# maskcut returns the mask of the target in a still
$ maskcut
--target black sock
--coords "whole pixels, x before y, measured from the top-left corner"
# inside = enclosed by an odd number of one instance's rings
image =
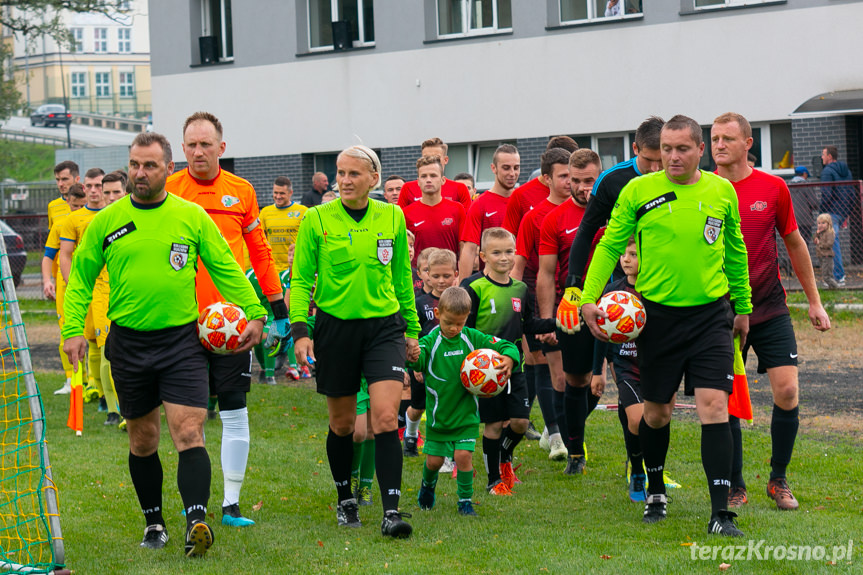
[[[401,444],[398,438],[398,431],[392,431],[375,434],[375,458],[376,472],[381,494],[381,500],[384,512],[392,510],[398,510],[402,477],[403,457]],[[350,471],[350,465],[348,465],[348,476]],[[350,464],[350,455],[347,460]]]
[[[702,462],[707,479],[710,496],[712,515],[727,508],[728,493],[730,488],[730,479],[732,452],[732,439],[729,423],[702,424],[701,450]]]
[[[555,418],[555,422],[562,437],[565,443],[568,436],[565,402],[565,392],[553,390],[553,402]]]
[[[332,475],[337,491],[339,503],[353,497],[350,486],[350,478],[352,465],[353,451],[353,437],[351,433],[344,436],[339,436],[330,428],[328,434],[326,444],[327,455]]]
[[[500,472],[500,452],[501,440],[489,438],[483,435],[482,442],[483,457],[488,476],[488,485],[489,487],[501,479]]]
[[[790,462],[799,426],[799,407],[795,407],[791,410],[784,410],[774,404],[772,415],[771,428],[772,450],[770,479],[785,478],[787,466]]]
[[[187,525],[191,525],[192,520],[206,520],[206,510],[210,494],[211,480],[211,466],[210,459],[205,447],[193,447],[178,453],[177,484],[186,513]]]
[[[643,458],[640,439],[638,435],[634,435],[627,427],[624,432],[624,436],[631,468],[631,473],[640,475],[644,474]]]
[[[537,394],[536,389],[534,366],[532,365],[524,364],[523,370],[527,386],[528,401],[528,405],[532,408],[535,399]]]
[[[650,494],[665,494],[666,490],[663,476],[664,466],[670,441],[670,422],[663,427],[656,429],[649,427],[642,416],[639,426],[639,437],[642,450],[644,463],[648,480]]]
[[[560,431],[558,426],[555,405],[554,391],[551,382],[550,370],[547,364],[532,366],[534,371],[535,386],[538,400],[544,421],[549,434],[551,435]]]
[[[729,424],[731,432],[733,445],[732,455],[731,474],[730,479],[732,488],[746,488],[745,482],[742,474],[743,464],[743,454],[742,435],[739,418],[733,416],[729,416]]]
[[[165,524],[162,514],[162,495],[163,469],[157,452],[145,457],[136,456],[130,452],[128,461],[131,478],[147,525],[160,524]]]
[[[587,389],[587,416],[589,416],[595,409],[599,403],[600,397],[593,394],[589,386],[585,389]]]
[[[410,400],[406,399],[401,399],[398,415],[398,428],[401,429],[405,428],[406,424],[406,412],[410,404]]]
[[[576,387],[567,385],[565,393],[565,402],[567,429],[567,448],[570,456],[579,455],[584,455],[583,451],[585,426],[587,414],[589,387]]]
[[[524,434],[514,432],[511,426],[504,428],[500,443],[501,463],[507,463],[512,462],[513,452],[524,436]]]
[[[628,419],[624,408],[618,400],[617,409],[617,413],[619,422],[621,425],[623,435],[626,449],[627,449],[627,459],[629,459],[631,455],[630,446],[628,439]],[[640,446],[638,450],[640,453]]]

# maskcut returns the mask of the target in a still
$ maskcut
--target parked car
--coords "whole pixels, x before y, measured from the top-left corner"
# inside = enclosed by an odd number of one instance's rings
[[[57,104],[46,104],[37,108],[35,112],[31,114],[30,118],[31,126],[35,126],[40,123],[46,127],[60,125],[67,125],[71,123],[71,113],[67,112],[65,106]]]
[[[14,283],[16,287],[20,285],[22,280],[22,273],[27,261],[27,255],[21,235],[19,234],[5,222],[0,219],[0,233],[2,233],[5,244]]]

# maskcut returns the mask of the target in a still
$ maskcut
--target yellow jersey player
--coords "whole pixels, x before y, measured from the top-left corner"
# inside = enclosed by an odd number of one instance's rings
[[[289,269],[288,251],[290,246],[295,243],[300,224],[308,208],[292,200],[293,192],[291,180],[283,175],[275,179],[273,186],[273,196],[274,204],[261,209],[259,217],[268,241],[271,247],[274,261],[278,272],[280,273]]]

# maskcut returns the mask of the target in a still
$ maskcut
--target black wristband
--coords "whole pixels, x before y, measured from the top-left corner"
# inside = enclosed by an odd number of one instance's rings
[[[273,310],[274,318],[278,320],[285,319],[289,317],[288,309],[284,299],[280,299],[275,301],[270,302],[270,306]]]
[[[309,337],[309,333],[308,324],[304,322],[296,322],[291,325],[291,331],[293,339],[296,341],[300,339]]]
[[[582,288],[583,278],[577,275],[569,274],[566,279],[565,288],[574,287]]]

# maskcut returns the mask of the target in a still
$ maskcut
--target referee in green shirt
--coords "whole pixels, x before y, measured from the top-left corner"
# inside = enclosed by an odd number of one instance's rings
[[[126,418],[130,445],[129,470],[147,525],[141,547],[153,549],[163,548],[169,539],[162,512],[162,467],[158,453],[160,430],[160,405],[164,406],[167,421],[178,455],[177,481],[186,514],[185,555],[192,557],[204,555],[215,537],[205,521],[212,471],[202,435],[208,396],[207,352],[197,338],[196,320],[198,316],[195,281],[198,256],[203,261],[222,295],[243,308],[250,320],[234,353],[243,353],[259,342],[267,315],[214,222],[202,208],[165,192],[165,181],[173,169],[171,146],[163,135],[144,132],[135,137],[130,150],[129,171],[133,194],[115,202],[95,216],[75,253],[65,299],[64,350],[75,367],[86,355],[87,343],[83,336],[84,320],[96,277],[106,265],[111,282],[108,316],[112,323],[106,345],[122,414]]]
[[[415,306],[404,215],[397,206],[368,200],[369,192],[380,184],[380,162],[374,151],[358,144],[341,152],[337,159],[337,181],[341,199],[309,209],[299,228],[293,263],[290,312],[297,359],[303,366],[317,360],[317,392],[327,396],[329,419],[327,455],[338,495],[337,520],[341,526],[360,527],[358,507],[350,486],[357,393],[364,375],[368,383],[371,422],[376,444],[375,460],[384,514],[381,529],[383,536],[410,537],[412,528],[398,511],[402,469],[402,451],[397,431],[398,413],[405,372],[405,360],[415,361],[419,354],[418,336],[420,328]],[[317,311],[313,345],[308,336],[307,316],[308,304],[313,287]]]
[[[636,235],[640,270],[635,288],[643,296],[648,321],[637,342],[645,411],[639,428],[649,486],[643,521],[649,524],[665,519],[667,502],[663,474],[670,437],[670,421],[680,380],[685,377],[685,394],[695,396],[697,413],[702,424],[701,451],[711,499],[711,516],[707,532],[728,536],[743,536],[734,523],[735,514],[727,510],[727,497],[730,484],[732,441],[727,405],[733,384],[733,334],[740,333],[744,342],[752,309],[746,250],[741,232],[737,196],[732,185],[725,179],[698,169],[704,148],[700,125],[689,117],[675,116],[663,126],[659,142],[664,171],[637,177],[624,187],[612,212],[607,231],[597,247],[586,278],[582,302],[583,317],[595,337],[606,342],[608,338],[597,327],[597,317],[607,317],[595,304],[630,237]]]

